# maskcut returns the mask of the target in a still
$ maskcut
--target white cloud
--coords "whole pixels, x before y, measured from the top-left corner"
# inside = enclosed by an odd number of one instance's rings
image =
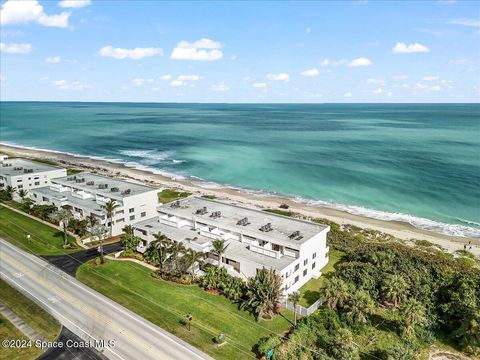
[[[202,77],[198,75],[179,75],[177,78],[177,80],[184,81],[197,81],[201,79]]]
[[[65,80],[54,80],[53,82],[52,80],[52,85],[56,86],[58,89],[63,90],[84,90],[89,88],[90,87],[84,84],[79,81],[72,81],[72,82]]]
[[[58,5],[59,6],[63,8],[79,8],[87,6],[91,4],[91,0],[63,0],[59,2]]]
[[[439,77],[437,76],[426,76],[422,77],[422,80],[425,81],[435,81],[439,80]]]
[[[305,29],[305,33],[307,34],[310,34],[312,30],[310,27],[308,27]]]
[[[42,81],[45,81],[49,79],[49,77],[47,76],[43,76],[45,77],[42,77],[38,80]]]
[[[393,75],[392,78],[393,79],[398,81],[405,80],[409,77],[405,75]]]
[[[211,61],[220,60],[223,56],[222,50],[220,50],[222,46],[220,42],[205,38],[203,38],[197,41],[191,42],[183,41],[179,42],[172,52],[170,58],[174,60],[184,60],[207,61]]]
[[[211,85],[211,90],[215,92],[224,92],[230,90],[229,86],[222,84],[215,84]]]
[[[146,79],[142,78],[136,78],[132,80],[132,83],[136,86],[141,86],[145,84],[146,83],[153,83],[154,81],[154,79],[150,78]]]
[[[438,85],[430,85],[418,83],[416,85],[417,90],[418,89],[419,89],[427,91],[437,91],[441,90],[441,87]]]
[[[326,58],[320,62],[320,66],[322,67],[333,66],[337,66],[345,64],[348,61],[344,60],[346,59],[334,60]]]
[[[267,86],[267,84],[265,83],[254,83],[252,86],[256,88],[266,88]]]
[[[172,76],[168,74],[169,75],[163,75],[158,78],[161,80],[169,80],[173,77]]]
[[[461,59],[452,59],[448,62],[451,64],[462,65],[470,64],[472,62],[468,59],[464,58],[459,58]]]
[[[26,54],[31,52],[32,48],[31,44],[23,43],[13,43],[7,44],[2,42],[1,44],[0,42],[0,51],[3,52],[15,54]]]
[[[53,57],[49,57],[45,58],[45,62],[50,63],[59,63],[61,61],[61,57],[59,56],[55,56]]]
[[[146,47],[148,48],[139,48],[139,47],[131,49],[115,48],[111,45],[102,47],[99,51],[99,55],[103,57],[109,57],[117,59],[127,59],[125,58],[136,60],[163,54],[163,50],[160,48]]]
[[[39,4],[37,0],[21,1],[7,0],[2,6],[0,13],[0,24],[7,25],[34,23],[49,27],[59,27],[64,28],[68,27],[68,22],[70,14],[69,12],[63,12],[59,14],[47,15],[44,11],[43,6]]]
[[[372,63],[370,59],[364,57],[360,57],[353,60],[347,65],[350,67],[354,67],[371,66],[372,64]]]
[[[170,82],[170,85],[173,86],[183,86],[187,84],[183,81],[178,80],[174,80]]]
[[[371,92],[374,94],[380,94],[384,93],[384,89],[382,88],[378,88],[374,90]]]
[[[383,85],[385,84],[385,80],[383,79],[370,78],[369,80],[368,78],[366,82],[369,84],[376,84]]]
[[[480,20],[476,19],[466,18],[458,18],[460,19],[455,19],[448,22],[449,24],[453,24],[465,26],[476,27],[480,27]]]
[[[423,45],[418,43],[414,43],[408,44],[401,42],[397,42],[395,46],[393,47],[392,52],[393,53],[397,54],[406,53],[410,53],[429,52],[429,48]]]
[[[344,95],[345,98],[349,98],[352,97],[352,93],[350,92],[346,92]]]
[[[275,74],[269,73],[271,74],[267,74],[266,76],[268,80],[277,81],[287,81],[287,83],[290,79],[290,78],[289,74],[285,73],[281,73]]]
[[[307,77],[315,77],[319,75],[319,70],[315,68],[311,68],[313,69],[306,70],[300,73],[300,75]]]

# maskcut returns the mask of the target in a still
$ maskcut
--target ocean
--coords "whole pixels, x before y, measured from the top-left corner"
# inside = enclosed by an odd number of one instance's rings
[[[480,104],[196,104],[33,102],[1,102],[0,107],[0,142],[10,144],[107,159],[170,176],[190,179],[206,187],[232,187],[260,193],[284,195],[303,202],[324,206],[378,219],[407,222],[417,227],[446,234],[480,238]]]

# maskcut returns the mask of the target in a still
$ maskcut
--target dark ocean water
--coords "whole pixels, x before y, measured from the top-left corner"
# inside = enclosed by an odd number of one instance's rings
[[[104,158],[126,163],[131,167],[147,168],[157,172],[192,178],[202,182],[202,186],[227,186],[286,195],[305,201],[381,219],[405,221],[419,227],[450,234],[480,237],[480,104],[274,104],[178,104],[2,102],[0,106],[0,141],[5,143]]]

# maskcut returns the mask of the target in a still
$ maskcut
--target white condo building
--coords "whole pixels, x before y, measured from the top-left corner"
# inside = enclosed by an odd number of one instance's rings
[[[30,198],[37,204],[53,204],[59,207],[67,205],[71,206],[74,216],[78,218],[84,218],[90,214],[94,214],[98,218],[100,223],[109,227],[110,225],[102,205],[112,200],[119,206],[114,210],[112,236],[121,234],[123,226],[135,224],[140,221],[157,215],[156,209],[158,204],[157,189],[131,182],[90,173],[81,173],[73,176],[67,176],[51,179],[51,185],[31,190]]]
[[[0,188],[11,186],[16,189],[17,193],[20,190],[29,190],[41,187],[48,186],[52,178],[63,177],[67,175],[66,169],[28,160],[17,158],[10,159],[3,155],[0,159]]]
[[[135,224],[135,234],[141,238],[142,242],[137,249],[143,253],[151,242],[155,240],[153,235],[160,232],[174,241],[181,242],[187,247],[205,253],[207,261],[216,264],[219,258],[212,254],[212,240],[217,239],[225,240],[228,246],[221,260],[222,264],[230,274],[246,279],[255,275],[257,270],[263,268],[272,268],[282,277],[285,293],[296,291],[310,279],[320,277],[322,268],[328,263],[328,248],[326,244],[326,237],[330,227],[310,222],[228,204],[199,197],[192,196],[181,200],[159,206],[157,216]]]

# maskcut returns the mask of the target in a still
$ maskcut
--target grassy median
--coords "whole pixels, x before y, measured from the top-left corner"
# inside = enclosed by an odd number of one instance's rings
[[[196,285],[186,286],[155,279],[150,276],[151,270],[134,263],[109,260],[107,265],[98,266],[91,263],[83,264],[77,272],[77,278],[90,287],[102,293],[127,308],[214,357],[220,359],[254,358],[253,347],[261,337],[272,334],[282,334],[292,325],[285,317],[292,319],[292,313],[284,312],[271,321],[260,320],[256,322],[254,316],[245,310],[239,310],[237,305],[220,295],[210,294]],[[219,348],[213,343],[212,339],[221,333],[225,333],[227,338],[227,344]],[[191,314],[193,317],[191,333],[182,322],[187,314]]]
[[[75,248],[64,249],[63,244],[63,233],[59,230],[0,205],[0,237],[25,250],[38,255],[61,255],[71,253],[79,250],[76,246],[74,238],[69,236],[69,244]],[[30,238],[26,237],[30,234]]]

